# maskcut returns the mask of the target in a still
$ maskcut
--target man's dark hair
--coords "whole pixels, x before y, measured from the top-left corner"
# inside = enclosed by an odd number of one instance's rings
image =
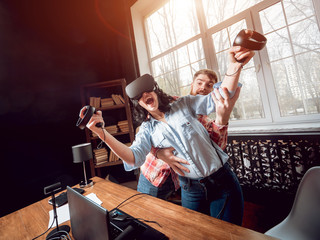
[[[170,110],[172,108],[171,107],[170,103],[174,101],[174,98],[164,92],[159,88],[158,84],[155,84],[155,88],[154,91],[158,97],[159,105],[159,110],[164,113]],[[144,121],[150,120],[146,117],[149,115],[149,112],[139,105],[138,100],[135,100],[131,99],[131,100],[133,104],[133,120],[140,124],[141,123]]]

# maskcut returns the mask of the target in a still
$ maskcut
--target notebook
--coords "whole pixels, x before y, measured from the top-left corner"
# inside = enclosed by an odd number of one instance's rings
[[[71,187],[67,186],[67,193],[69,208],[71,227],[72,234],[75,240],[109,240],[128,239],[145,240],[153,239],[157,240],[168,239],[164,234],[149,226],[136,219],[119,209],[114,209],[109,212],[104,208],[98,204],[74,190]]]

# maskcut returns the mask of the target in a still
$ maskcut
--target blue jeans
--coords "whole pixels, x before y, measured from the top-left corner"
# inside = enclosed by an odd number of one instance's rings
[[[241,226],[243,216],[244,202],[241,187],[235,174],[231,169],[227,162],[222,168],[208,177],[200,179],[191,179],[179,176],[180,181],[182,206],[220,219],[229,222],[236,224]]]
[[[148,179],[141,173],[140,174],[137,189],[139,192],[148,194],[152,196],[166,200],[175,190],[174,184],[170,174],[168,177],[161,187],[156,187],[150,183]]]

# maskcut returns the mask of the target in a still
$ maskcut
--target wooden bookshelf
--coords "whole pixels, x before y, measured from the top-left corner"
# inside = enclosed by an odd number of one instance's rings
[[[125,92],[126,83],[125,79],[114,80],[101,82],[83,85],[81,88],[81,98],[83,106],[90,105],[103,112],[103,116],[105,123],[105,129],[123,143],[131,143],[134,139],[134,132],[132,123],[132,119],[129,100]],[[107,152],[105,156],[96,157],[95,153],[97,153],[97,147],[101,141],[97,136],[94,136],[90,130],[85,128],[86,140],[92,144],[93,152],[93,159],[90,160],[90,168],[92,177],[97,175],[101,177],[100,168],[122,164],[122,160],[109,159],[113,156],[110,149],[104,144],[103,145]]]

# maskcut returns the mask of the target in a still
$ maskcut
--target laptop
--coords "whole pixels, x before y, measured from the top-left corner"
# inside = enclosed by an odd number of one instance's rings
[[[109,240],[128,239],[145,240],[153,239],[157,240],[168,239],[164,234],[149,226],[136,219],[119,209],[114,209],[109,212],[104,208],[90,199],[79,193],[67,185],[67,193],[69,208],[71,227],[72,234],[75,240]]]

